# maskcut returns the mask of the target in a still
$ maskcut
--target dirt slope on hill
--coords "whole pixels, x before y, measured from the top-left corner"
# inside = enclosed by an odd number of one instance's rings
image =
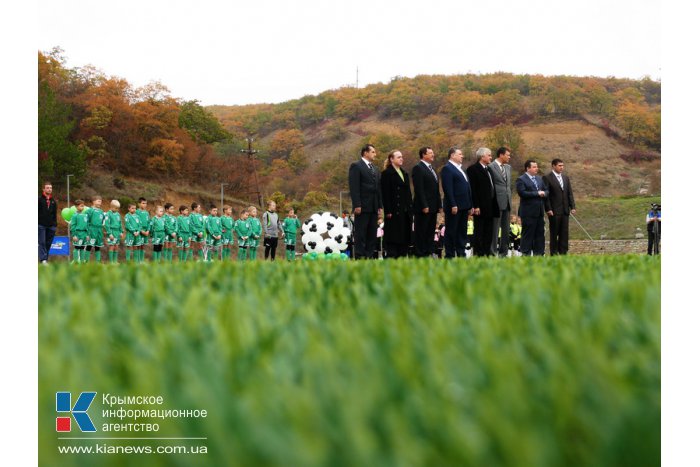
[[[513,162],[522,163],[527,157],[537,160],[543,173],[549,172],[551,160],[556,157],[565,161],[566,169],[579,196],[588,197],[626,196],[660,194],[660,158],[654,161],[628,162],[622,159],[620,155],[632,153],[633,148],[610,136],[601,128],[581,120],[570,120],[528,124],[519,126],[526,147]],[[405,141],[417,141],[414,137],[443,128],[449,139],[456,142],[466,141],[471,143],[471,147],[462,147],[465,153],[465,164],[472,164],[474,151],[482,145],[490,127],[471,132],[452,127],[447,119],[436,116],[417,122],[398,119],[382,120],[371,118],[347,126],[348,136],[342,142],[329,142],[323,138],[322,125],[305,131],[306,144],[304,148],[310,163],[317,164],[327,159],[341,155],[353,157],[364,137],[379,133],[394,135]],[[404,152],[406,166],[410,167],[418,160],[417,154],[407,153],[407,148],[398,147]],[[437,165],[445,164],[446,154],[438,154]],[[521,174],[523,168],[519,164],[513,168]]]

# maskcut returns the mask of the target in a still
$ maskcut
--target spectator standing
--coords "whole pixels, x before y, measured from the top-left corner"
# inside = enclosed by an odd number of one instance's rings
[[[384,207],[384,226],[383,249],[387,258],[407,257],[411,234],[412,214],[412,204],[409,174],[402,168],[403,162],[403,156],[400,151],[395,150],[390,152],[384,164],[384,169],[381,175],[381,188]]]
[[[435,233],[434,241],[435,245],[435,251],[434,255],[437,259],[441,259],[444,248],[445,225],[442,223],[436,228]]]
[[[43,264],[48,264],[50,248],[56,232],[57,226],[57,205],[55,200],[52,195],[52,183],[47,181],[43,186],[42,193],[38,199],[38,261]]]
[[[473,256],[474,236],[474,224],[473,215],[469,215],[467,223],[467,256]]]
[[[497,150],[497,156],[495,160],[488,165],[495,188],[496,198],[500,217],[493,219],[493,228],[491,244],[491,255],[502,257],[507,257],[509,249],[509,224],[512,194],[511,189],[512,180],[511,167],[508,163],[510,159],[511,152],[510,148],[502,147]]]
[[[451,147],[448,152],[448,161],[441,171],[441,177],[444,194],[443,207],[445,215],[445,258],[466,257],[467,229],[467,216],[473,213],[473,208],[470,184],[466,174],[462,169],[463,154],[459,148]]]
[[[269,201],[266,212],[262,216],[262,224],[264,240],[263,239],[264,249],[264,259],[267,260],[269,256],[272,262],[275,260],[278,243],[278,239],[279,231],[283,229],[278,214],[276,211],[276,201]]]
[[[491,150],[483,147],[476,151],[477,161],[467,169],[474,207],[474,236],[473,251],[475,256],[492,256],[491,245],[494,226],[494,218],[499,217],[499,209],[496,197],[494,182],[488,167],[491,162]]]
[[[647,253],[648,255],[659,254],[660,250],[659,244],[661,235],[661,209],[660,205],[652,204],[652,209],[647,214],[646,221],[648,236],[648,248]]]
[[[519,216],[522,221],[522,229],[521,250],[522,256],[544,256],[544,199],[549,195],[541,177],[537,175],[538,171],[538,163],[532,160],[525,161],[525,173],[516,180],[516,188],[520,198]]]
[[[380,184],[380,175],[378,170],[372,163],[376,156],[376,149],[371,144],[367,144],[361,148],[361,159],[350,165],[348,178],[355,223],[354,239],[355,245],[355,259],[373,258],[377,241],[377,231],[378,219],[383,207]]]
[[[350,234],[348,242],[348,248],[345,252],[349,258],[353,259],[354,241],[353,235],[354,233],[354,220],[350,214],[347,210],[343,210],[342,216],[343,222],[343,226],[349,230]]]
[[[411,175],[414,188],[413,208],[414,212],[414,241],[416,257],[430,257],[434,251],[433,236],[438,214],[441,210],[440,205],[439,178],[433,166],[435,156],[433,150],[429,147],[422,147],[419,151],[420,162],[413,167]]]
[[[542,178],[548,191],[548,195],[545,199],[545,209],[549,220],[550,242],[550,253],[552,256],[557,255],[566,255],[568,251],[569,229],[569,220],[570,214],[576,214],[574,197],[569,177],[563,174],[564,166],[564,162],[560,159],[556,158],[551,163],[552,171],[546,176]]]
[[[519,222],[519,218],[515,215],[512,215],[510,222],[510,233],[509,237],[510,243],[510,247],[512,251],[512,256],[520,256],[520,244],[522,228]]]

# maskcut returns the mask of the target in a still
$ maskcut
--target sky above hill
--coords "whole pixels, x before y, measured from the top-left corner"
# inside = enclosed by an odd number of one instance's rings
[[[123,77],[136,87],[159,80],[177,97],[200,100],[205,105],[220,104],[275,103],[349,85],[355,85],[359,66],[359,86],[390,80],[394,76],[504,72],[552,75],[561,74],[661,79],[660,2],[647,0],[533,1],[503,0],[498,2],[438,0],[416,2],[404,1],[263,0],[259,1],[124,0],[116,2],[38,0],[38,49],[44,51],[61,46],[71,68],[92,64],[108,75]]]

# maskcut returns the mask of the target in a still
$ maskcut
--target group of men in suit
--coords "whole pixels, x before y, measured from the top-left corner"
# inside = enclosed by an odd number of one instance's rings
[[[546,213],[549,219],[550,241],[550,255],[565,255],[568,251],[569,217],[576,212],[573,194],[569,177],[563,174],[564,162],[557,158],[552,161],[552,171],[544,177],[537,175],[539,170],[537,162],[531,160],[525,161],[525,173],[516,180],[516,188],[521,200],[519,210],[519,215],[522,221],[521,253],[526,256],[532,254],[540,256],[544,254],[545,247],[544,236],[544,214]]]
[[[433,166],[435,155],[431,148],[425,146],[419,150],[420,161],[413,168],[411,174],[414,190],[413,204],[415,247],[416,257],[432,256],[434,247],[433,237],[438,213],[444,210],[445,222],[445,258],[466,257],[467,222],[470,215],[474,218],[473,250],[475,256],[507,256],[509,242],[512,176],[510,164],[511,150],[506,147],[499,148],[493,162],[490,148],[479,148],[476,152],[477,161],[465,170],[462,167],[464,156],[460,148],[453,147],[448,150],[448,161],[438,175]],[[544,214],[548,215],[550,223],[550,251],[552,255],[566,254],[568,250],[568,215],[575,213],[575,204],[569,178],[563,173],[564,163],[559,159],[553,159],[552,172],[543,178],[537,174],[539,170],[536,161],[528,160],[525,164],[525,173],[516,180],[516,187],[520,200],[519,215],[522,220],[521,254],[525,256],[544,255]],[[379,172],[371,163],[376,157],[376,149],[368,144],[361,149],[361,158],[349,167],[349,183],[355,218],[355,258],[372,258],[377,239],[376,234],[377,220],[382,208],[381,190]],[[443,189],[442,207],[440,201],[440,181]]]
[[[464,157],[461,149],[452,147],[448,152],[448,161],[441,173],[444,198],[443,204],[445,217],[445,248],[446,258],[466,256],[467,228],[468,216],[473,216],[474,228],[472,243],[474,256],[508,256],[508,237],[510,230],[511,190],[511,169],[509,164],[511,150],[505,146],[497,150],[497,159],[493,162],[491,149],[480,147],[476,152],[477,161],[465,170],[462,167]]]

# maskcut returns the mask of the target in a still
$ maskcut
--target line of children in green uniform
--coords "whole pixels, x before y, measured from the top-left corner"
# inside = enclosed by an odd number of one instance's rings
[[[145,260],[145,247],[151,238],[153,249],[153,261],[159,262],[162,258],[169,262],[173,260],[173,248],[178,248],[178,257],[181,262],[192,260],[194,251],[199,252],[200,261],[225,260],[232,257],[234,241],[238,242],[238,261],[256,260],[263,228],[257,216],[257,207],[251,206],[241,210],[239,219],[234,220],[231,206],[226,205],[220,218],[217,206],[210,206],[209,216],[204,220],[200,203],[192,202],[191,209],[184,205],[179,207],[179,216],[175,217],[175,207],[170,202],[156,208],[154,217],[149,217],[146,198],[139,198],[139,208],[130,202],[123,223],[119,212],[120,204],[117,200],[110,201],[110,212],[105,213],[101,208],[102,200],[101,196],[93,196],[91,207],[86,208],[83,200],[76,200],[76,212],[70,222],[70,230],[74,248],[74,263],[89,262],[92,249],[96,251],[95,260],[101,262],[101,250],[104,246],[104,238],[106,234],[110,263],[117,263],[120,241],[124,239],[126,262],[141,262]],[[291,208],[283,226],[287,260],[295,260],[296,238],[301,224]]]

